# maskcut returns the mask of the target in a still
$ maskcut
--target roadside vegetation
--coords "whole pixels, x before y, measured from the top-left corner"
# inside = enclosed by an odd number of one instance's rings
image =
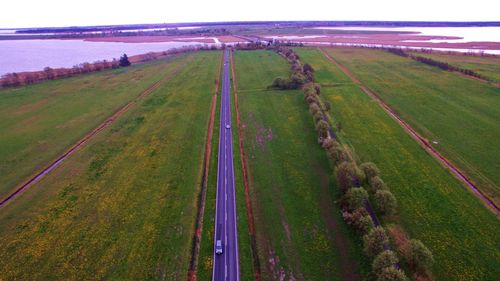
[[[374,272],[381,272],[380,268],[392,263],[399,256],[400,265],[414,272],[411,277],[428,275],[435,280],[489,280],[498,275],[496,250],[500,245],[495,237],[500,228],[497,218],[488,210],[446,170],[431,157],[394,121],[356,85],[318,50],[305,48],[296,50],[302,61],[310,64],[314,67],[317,81],[321,86],[320,100],[324,103],[329,102],[331,107],[330,114],[336,137],[343,144],[349,147],[353,159],[360,163],[375,162],[379,172],[378,180],[373,176],[367,188],[369,197],[373,189],[390,189],[397,201],[397,212],[379,216],[380,222],[385,226],[387,235],[397,256],[385,251],[382,257],[374,259],[372,266]],[[369,49],[324,49],[336,57],[341,57],[344,52],[351,56],[359,52],[358,57],[367,56],[366,52],[376,52]],[[355,218],[354,226],[363,230],[370,224],[362,212],[352,212],[351,216]],[[349,196],[346,203],[356,206],[361,198],[366,198],[366,194],[359,192]],[[369,169],[359,167],[365,175],[372,174]],[[378,247],[364,248],[367,253]],[[355,175],[362,172],[352,168]],[[417,239],[425,244],[425,248],[417,241],[412,239]],[[376,208],[379,203],[372,201]],[[431,256],[425,249],[430,249]],[[339,130],[337,124],[342,124]],[[391,202],[385,199],[381,202]]]
[[[179,59],[173,58],[148,64],[55,81],[14,89],[6,89],[0,91],[0,158],[0,199],[5,197],[36,171],[40,170],[119,109],[138,96],[156,82],[171,74],[186,61],[186,56]]]
[[[195,223],[197,200],[200,190],[203,156],[214,81],[217,75],[220,56],[220,52],[201,52],[184,56],[169,63],[161,62],[160,70],[180,66],[178,74],[141,101],[117,121],[16,200],[5,206],[0,213],[0,269],[0,280],[181,280],[187,278],[191,246]],[[140,72],[128,79],[143,79]],[[54,104],[65,103],[56,99]]]
[[[303,95],[297,90],[284,91],[268,88],[276,77],[290,77],[290,65],[274,51],[236,51],[235,56],[236,78],[238,82],[238,94],[242,120],[245,151],[249,170],[252,202],[254,210],[257,241],[263,280],[287,279],[292,278],[310,280],[360,280],[367,272],[367,265],[357,236],[343,223],[340,209],[334,203],[337,193],[336,189],[330,187],[335,184],[331,179],[328,159],[317,142],[316,133],[310,123],[310,116],[303,106]]]
[[[364,85],[379,95],[381,99],[397,112],[397,114],[407,122],[432,144],[432,146],[455,164],[498,205],[500,193],[500,179],[499,168],[500,148],[497,144],[500,137],[500,97],[498,88],[476,81],[406,58],[394,55],[384,51],[355,48],[335,48],[328,49],[328,53],[335,59],[350,69]]]

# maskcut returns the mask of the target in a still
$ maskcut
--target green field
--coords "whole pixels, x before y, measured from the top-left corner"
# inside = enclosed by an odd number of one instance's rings
[[[235,55],[236,74],[241,114],[244,130],[244,145],[249,169],[252,201],[254,208],[260,262],[264,280],[279,280],[281,276],[286,280],[292,276],[298,280],[360,280],[361,276],[365,275],[367,266],[360,252],[359,242],[347,228],[341,218],[339,209],[334,203],[336,192],[330,175],[331,169],[325,153],[318,144],[313,122],[300,91],[275,91],[266,89],[275,77],[288,75],[290,66],[286,61],[275,53],[270,51],[238,51]]]
[[[137,96],[154,83],[175,70],[183,61],[177,60],[167,64],[161,61],[110,71],[43,83],[30,86],[4,90],[0,90],[0,131],[2,136],[0,140],[0,199],[4,197],[36,171],[39,171],[108,117],[115,111]]]
[[[409,233],[411,238],[417,238],[424,242],[434,254],[435,262],[432,272],[436,280],[495,280],[500,274],[498,266],[500,242],[497,238],[500,228],[500,224],[495,216],[488,210],[446,170],[430,156],[392,119],[372,100],[353,83],[345,83],[349,79],[317,49],[295,49],[304,63],[310,63],[316,70],[318,82],[322,84],[321,98],[325,101],[330,101],[332,105],[332,116],[336,122],[341,122],[343,128],[339,135],[344,143],[349,144],[361,162],[375,162],[380,169],[382,177],[399,201],[399,215],[395,220]],[[345,61],[353,57],[366,59],[367,58],[384,57],[385,53],[358,49],[334,49],[332,52],[338,60]],[[399,69],[393,69],[394,72],[407,73],[406,65],[398,65]],[[371,81],[370,87],[381,89],[386,84],[376,85]],[[408,67],[415,68],[412,62],[408,61]],[[384,66],[387,62],[381,62],[376,65]],[[358,60],[353,60],[352,64],[357,66]],[[392,65],[389,55],[387,64]]]
[[[326,49],[331,56],[349,68],[360,80],[363,84],[375,92],[405,120],[421,134],[430,141],[438,141],[433,146],[459,167],[486,193],[498,204],[500,204],[500,148],[498,141],[500,137],[500,89],[482,82],[476,81],[414,61],[410,59],[397,56],[380,50],[337,48]]]
[[[446,62],[450,64],[461,68],[473,70],[479,74],[484,76],[495,82],[500,82],[500,57],[482,56],[473,56],[457,54],[441,54],[435,53],[427,54],[429,53],[412,52],[412,54],[425,57],[431,58],[439,61]]]
[[[170,63],[158,62],[158,69],[170,69],[182,65],[179,73],[139,103],[114,124],[100,134],[86,146],[74,154],[59,167],[0,212],[0,280],[184,280],[187,274],[202,168],[204,145],[214,81],[220,58],[220,52],[204,52],[183,56]],[[69,87],[65,82],[72,84],[74,79],[57,81],[60,87]]]

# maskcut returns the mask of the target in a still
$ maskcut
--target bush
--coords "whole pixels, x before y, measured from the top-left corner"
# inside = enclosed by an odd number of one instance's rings
[[[360,208],[364,206],[364,202],[368,199],[368,194],[364,188],[360,188],[354,187],[348,190],[346,194],[346,198],[348,205],[349,210],[354,210]]]
[[[384,182],[380,177],[376,176],[369,179],[370,189],[374,193],[379,190],[387,190],[387,187]]]
[[[382,227],[378,226],[378,227],[373,228],[369,233],[363,236],[363,240],[364,250],[365,254],[370,257],[373,257],[384,251],[384,245],[388,243],[388,238],[386,234],[384,229]]]
[[[420,241],[416,239],[413,239],[408,242],[409,243],[408,250],[408,256],[407,258],[410,265],[416,270],[421,273],[425,273],[431,267],[434,262],[433,256],[430,250]]]
[[[380,275],[385,268],[392,267],[397,263],[398,263],[398,259],[396,255],[393,251],[389,250],[387,250],[377,255],[373,262],[372,266],[372,270],[375,274]]]
[[[371,162],[367,162],[360,165],[360,169],[363,170],[368,180],[374,177],[379,175],[379,170],[377,166],[373,163]]]
[[[374,197],[374,202],[377,209],[381,212],[386,215],[392,215],[396,213],[397,207],[397,201],[393,194],[390,191],[386,190],[377,190]]]
[[[393,267],[387,267],[389,268],[384,268],[380,274],[377,279],[377,281],[408,281],[408,279],[403,271],[399,269],[397,269]]]

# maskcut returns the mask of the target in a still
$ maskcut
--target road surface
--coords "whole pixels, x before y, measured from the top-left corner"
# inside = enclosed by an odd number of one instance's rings
[[[212,280],[217,281],[223,280],[232,281],[240,281],[238,247],[235,193],[232,133],[231,118],[230,85],[229,50],[225,49],[224,54],[223,77],[222,83],[221,106],[218,160],[217,185],[215,231],[214,244],[213,275]],[[217,240],[221,240],[223,245],[223,254],[215,254],[215,245]]]

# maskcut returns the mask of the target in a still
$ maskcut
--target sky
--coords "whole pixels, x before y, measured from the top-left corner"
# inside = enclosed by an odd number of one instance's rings
[[[478,0],[470,1],[446,0],[322,0],[287,1],[279,0],[167,0],[160,1],[156,0],[76,0],[17,0],[11,1],[7,0],[0,4],[0,28],[79,26],[98,25],[152,23],[199,22],[236,21],[295,20],[374,20],[397,21],[500,21],[500,0]]]

